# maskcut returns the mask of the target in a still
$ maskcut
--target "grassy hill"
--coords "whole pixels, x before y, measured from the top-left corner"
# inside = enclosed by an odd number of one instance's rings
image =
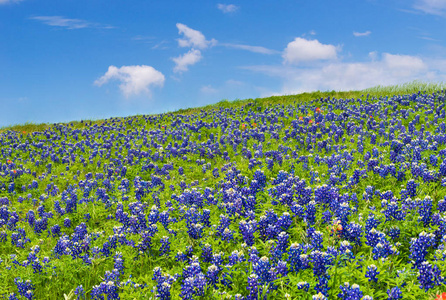
[[[320,92],[221,102],[206,107],[185,109],[170,113],[53,124],[25,124],[2,128],[0,134],[0,297],[11,299],[362,299],[432,299],[446,290],[446,129],[445,118],[446,92],[443,85],[414,82],[405,85],[346,92]]]

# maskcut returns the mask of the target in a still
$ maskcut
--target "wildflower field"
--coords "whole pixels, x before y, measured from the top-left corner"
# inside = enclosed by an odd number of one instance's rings
[[[446,290],[446,149],[445,90],[421,91],[386,94],[379,91],[340,97],[328,94],[280,97],[220,103],[206,108],[185,110],[173,113],[47,125],[37,131],[7,128],[0,132],[0,296],[6,299],[348,299],[440,299]]]

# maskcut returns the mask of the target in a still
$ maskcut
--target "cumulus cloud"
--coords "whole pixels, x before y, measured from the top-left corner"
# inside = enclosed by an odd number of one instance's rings
[[[414,3],[413,7],[418,10],[423,11],[424,13],[436,15],[446,15],[446,1],[444,0],[416,0]]]
[[[287,65],[283,66],[253,66],[245,68],[272,76],[283,78],[283,84],[282,89],[279,94],[290,94],[320,90],[359,90],[378,85],[386,85],[399,84],[417,79],[428,80],[435,80],[443,77],[420,57],[387,53],[383,53],[379,59],[377,52],[371,52],[369,56],[373,60],[364,62],[334,62],[319,66],[303,68],[295,67]]]
[[[220,10],[224,13],[232,13],[238,10],[239,8],[238,6],[231,4],[218,4],[217,7]]]
[[[230,48],[239,49],[248,51],[256,53],[265,54],[276,54],[281,52],[274,50],[259,46],[254,46],[238,44],[226,43],[222,44],[219,45],[221,45]]]
[[[69,29],[79,29],[91,27],[107,29],[109,29],[114,28],[111,26],[98,24],[96,23],[92,23],[85,20],[79,19],[73,19],[67,18],[60,16],[37,16],[29,18],[31,19],[40,21],[47,25],[51,26],[62,27]]]
[[[285,63],[294,64],[298,64],[302,62],[314,61],[318,60],[322,60],[337,59],[337,54],[338,49],[336,46],[328,44],[323,44],[316,40],[309,40],[302,38],[298,37],[293,41],[288,44],[282,55]]]
[[[355,37],[359,37],[368,36],[371,34],[371,31],[367,31],[363,32],[353,32],[353,34]]]
[[[109,66],[108,71],[101,77],[94,82],[95,85],[100,86],[112,80],[117,80],[121,82],[120,86],[119,86],[123,94],[127,97],[144,93],[151,94],[150,88],[153,86],[163,86],[166,77],[160,72],[150,66],[144,65],[135,65],[133,66],[123,66],[119,68],[115,66]]]
[[[175,73],[187,71],[189,66],[193,65],[199,61],[200,61],[202,57],[200,51],[196,49],[191,49],[191,50],[184,54],[179,56],[179,57],[172,58],[172,59],[175,63],[176,64],[173,70]]]
[[[176,25],[179,31],[179,34],[181,34],[185,37],[181,39],[178,39],[178,43],[180,47],[192,47],[202,49],[204,49],[210,46],[214,46],[217,42],[215,39],[209,40],[211,41],[206,40],[205,36],[199,31],[192,29],[185,25],[180,23],[177,23]]]

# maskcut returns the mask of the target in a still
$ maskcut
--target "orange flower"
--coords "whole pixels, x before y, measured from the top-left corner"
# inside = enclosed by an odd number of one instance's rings
[[[13,170],[13,173],[16,174],[16,170]]]
[[[301,117],[300,115],[299,120],[301,120],[302,122],[303,118],[302,115]]]
[[[446,300],[446,292],[442,292],[444,293],[437,295],[436,299],[434,300]]]
[[[9,160],[8,159],[7,163],[11,163],[13,161]]]
[[[319,111],[321,111],[319,107],[317,109],[316,107],[316,112],[319,113],[321,112]]]
[[[254,127],[257,127],[257,123],[253,122],[255,123],[252,123],[253,128]]]
[[[311,124],[315,121],[311,120],[310,119],[309,124]]]
[[[343,228],[340,221],[338,220],[336,221],[335,221],[331,229],[331,233],[337,235],[338,232],[342,231]]]
[[[244,130],[246,129],[246,124],[242,123],[241,125],[241,129]]]

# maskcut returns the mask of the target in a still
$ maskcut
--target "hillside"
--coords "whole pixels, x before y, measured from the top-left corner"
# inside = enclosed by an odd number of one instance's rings
[[[421,299],[431,299],[445,291],[446,195],[446,156],[445,91],[441,85],[414,82],[405,85],[344,92],[319,92],[222,102],[204,107],[185,109],[170,113],[53,124],[23,124],[0,129],[0,283],[0,295],[9,299],[206,299]]]

